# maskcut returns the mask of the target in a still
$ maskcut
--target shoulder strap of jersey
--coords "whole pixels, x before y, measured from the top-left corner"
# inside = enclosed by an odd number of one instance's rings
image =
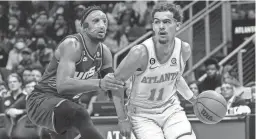
[[[148,63],[149,61],[148,66],[151,64],[156,62],[156,59],[154,45],[153,38],[152,37],[148,39],[143,42],[142,45],[144,45],[146,47],[148,54]]]
[[[183,58],[182,54],[183,52],[182,53],[182,48],[184,44],[184,42],[180,40],[181,41],[181,45],[179,46],[181,46],[180,51],[180,68],[182,73],[182,75],[185,69],[186,63]]]

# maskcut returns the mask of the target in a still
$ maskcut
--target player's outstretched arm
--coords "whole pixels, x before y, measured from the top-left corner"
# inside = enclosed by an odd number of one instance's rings
[[[115,71],[114,76],[117,80],[127,81],[132,75],[134,75],[138,68],[142,68],[142,63],[147,63],[145,62],[144,62],[147,57],[147,51],[145,47],[141,45],[139,45],[133,47],[128,54],[122,61],[118,67]],[[127,137],[131,136],[129,131],[130,131],[128,126],[129,122],[125,109],[124,104],[124,89],[122,89],[118,91],[112,91],[113,99],[117,111],[119,122],[122,134],[123,135]]]
[[[114,89],[123,88],[122,82],[117,81],[110,78],[105,78],[101,80],[99,79],[95,79],[81,80],[73,78],[75,73],[76,67],[76,63],[80,60],[82,52],[79,42],[76,39],[72,38],[68,38],[62,42],[59,47],[56,51],[56,56],[58,52],[59,54],[59,63],[57,71],[57,76],[56,81],[58,93],[63,94],[70,94],[75,95],[80,93],[84,93],[90,91],[96,90],[100,88],[107,89]]]
[[[186,82],[184,78],[180,75],[180,76],[177,81],[176,86],[178,91],[184,98],[192,103],[192,104],[195,103],[196,96],[194,94],[190,89]],[[182,47],[181,52],[184,63],[186,63],[186,62],[189,58],[191,54],[191,48],[189,44],[185,42],[182,42]],[[184,67],[183,71],[185,69]]]

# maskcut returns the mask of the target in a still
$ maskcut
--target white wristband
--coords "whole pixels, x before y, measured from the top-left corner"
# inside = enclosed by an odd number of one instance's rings
[[[129,120],[128,115],[127,118],[123,120],[118,119],[118,122],[124,122]]]

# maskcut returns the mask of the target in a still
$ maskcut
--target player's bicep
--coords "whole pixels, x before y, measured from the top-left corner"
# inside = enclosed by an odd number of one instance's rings
[[[139,46],[134,46],[130,51],[126,57],[122,61],[118,67],[115,72],[115,76],[117,79],[121,79],[121,80],[125,81],[131,77],[137,70],[137,69],[142,68],[144,58],[146,57],[147,51],[145,47],[141,45],[137,45]]]
[[[57,80],[56,78],[57,87],[67,80],[68,78],[72,78],[74,77],[76,61],[77,62],[79,61],[80,53],[81,53],[80,50],[78,42],[74,39],[67,39],[69,40],[65,40],[62,44],[61,43],[58,49],[59,53],[60,53],[59,62],[57,70]]]

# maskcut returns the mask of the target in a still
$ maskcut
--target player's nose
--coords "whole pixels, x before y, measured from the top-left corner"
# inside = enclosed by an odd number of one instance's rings
[[[160,29],[164,29],[164,23],[162,21],[160,24]]]

